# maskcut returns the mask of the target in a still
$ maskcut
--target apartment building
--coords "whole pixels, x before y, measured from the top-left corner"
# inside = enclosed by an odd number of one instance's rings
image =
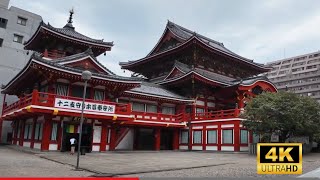
[[[10,0],[1,0],[0,3],[0,85],[5,85],[23,68],[30,58],[31,52],[25,51],[23,43],[28,40],[31,36],[36,30],[42,20],[41,16],[13,6],[9,7]],[[7,142],[8,138],[8,134],[10,137],[11,127],[10,122],[6,121],[2,122],[0,121],[0,142]],[[13,96],[6,96],[6,102],[10,103],[16,101],[16,98]],[[3,101],[5,96],[2,94],[0,94],[0,115],[2,112],[2,107]]]
[[[309,96],[315,99],[320,103],[320,51],[311,53],[297,56],[283,59],[267,63],[267,65],[273,67],[271,71],[267,73],[267,77],[277,86],[278,90],[284,90],[296,93],[300,95]]]

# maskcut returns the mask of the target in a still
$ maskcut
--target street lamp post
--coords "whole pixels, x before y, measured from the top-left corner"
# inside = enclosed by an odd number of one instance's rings
[[[82,78],[84,81],[84,89],[82,103],[81,116],[80,123],[79,140],[78,144],[77,159],[76,169],[79,169],[79,160],[80,154],[81,142],[82,134],[83,118],[83,114],[85,106],[86,89],[87,87],[87,81],[91,79],[92,74],[91,72],[86,70],[82,72]]]

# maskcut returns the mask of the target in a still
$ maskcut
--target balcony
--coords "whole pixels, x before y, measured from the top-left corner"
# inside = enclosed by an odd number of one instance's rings
[[[215,111],[204,113],[196,113],[195,118],[193,121],[213,120],[223,119],[227,119],[238,118],[240,114],[240,109],[229,109],[227,110],[221,110]]]
[[[82,98],[79,98],[67,96],[62,96],[54,94],[44,93],[35,90],[30,94],[29,94],[24,97],[20,98],[20,100],[8,106],[4,106],[2,114],[2,118],[10,120],[10,118],[21,114],[32,113],[50,114],[54,115],[69,116],[80,116],[81,112]],[[106,119],[119,120],[132,120],[133,118],[131,114],[131,104],[124,104],[112,102],[104,101],[99,101],[90,99],[86,99],[85,104],[84,113],[86,117],[91,118],[102,119]]]
[[[154,125],[156,124],[168,127],[184,127],[186,126],[186,122],[190,119],[190,115],[185,113],[178,114],[174,115],[158,113],[142,112],[134,112],[130,113],[134,116],[134,120],[133,123],[135,124]]]

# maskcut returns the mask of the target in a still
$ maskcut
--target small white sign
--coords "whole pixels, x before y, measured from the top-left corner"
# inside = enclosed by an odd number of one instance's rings
[[[108,113],[115,113],[115,105],[102,104],[91,102],[85,102],[84,105],[84,112],[91,112]],[[76,110],[82,111],[82,101],[66,99],[59,98],[55,98],[55,107],[59,108]]]

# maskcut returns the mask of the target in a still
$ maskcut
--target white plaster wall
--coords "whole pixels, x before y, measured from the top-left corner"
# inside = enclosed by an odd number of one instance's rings
[[[101,141],[101,135],[102,127],[100,126],[93,126],[93,143],[100,143]]]
[[[92,147],[92,151],[99,152],[100,150],[100,145],[93,145]]]
[[[106,151],[110,150],[109,149],[109,145],[106,145]]]
[[[225,124],[220,126],[223,128],[230,127],[234,127],[234,124]]]
[[[49,144],[49,150],[58,150],[58,145],[56,144]]]
[[[206,126],[206,128],[218,128],[218,126],[216,125],[209,125],[211,126]]]
[[[192,129],[203,129],[203,126],[193,126]]]
[[[34,149],[41,149],[41,143],[34,143]]]
[[[203,101],[197,100],[196,103],[196,105],[200,105],[204,106],[205,102]]]
[[[248,151],[249,149],[249,147],[241,147],[240,145],[240,151]]]
[[[203,149],[202,146],[192,146],[192,150],[202,150]]]
[[[29,142],[23,142],[23,147],[30,147],[31,143]]]
[[[188,146],[180,145],[179,148],[181,150],[188,150]]]
[[[212,150],[217,151],[218,150],[217,146],[206,146],[206,150]]]
[[[133,140],[134,134],[134,130],[132,129],[130,129],[126,135],[118,145],[116,148],[118,151],[118,149],[125,150],[133,150],[133,146],[134,138]]]
[[[234,147],[232,146],[221,146],[221,151],[234,151]]]

